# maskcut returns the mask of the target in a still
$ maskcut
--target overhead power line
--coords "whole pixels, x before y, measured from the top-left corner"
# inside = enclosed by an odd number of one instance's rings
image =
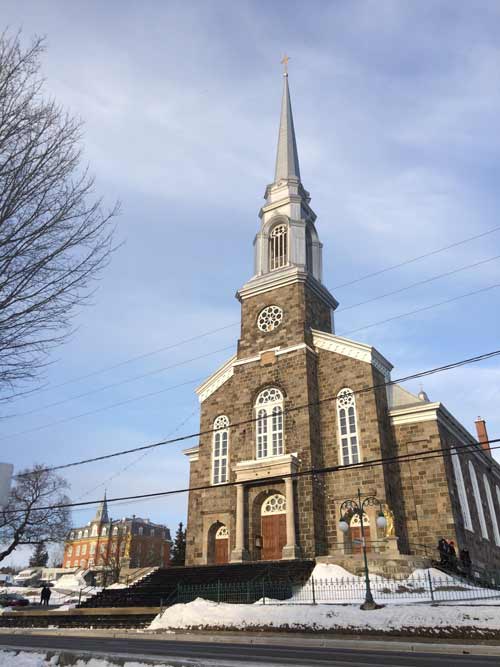
[[[237,326],[240,322],[235,322],[230,324],[193,336],[145,353],[128,358],[114,364],[97,369],[89,373],[75,377],[58,384],[45,386],[30,391],[26,394],[30,396],[36,393],[40,393],[57,389],[89,378],[134,362],[160,353],[200,339],[227,329]],[[418,261],[427,257],[435,255],[445,251],[491,234],[500,230],[500,225],[480,234],[469,237],[444,247],[439,248],[371,273],[365,274],[351,281],[337,285],[331,289],[340,289],[365,280]],[[356,304],[352,306],[340,309],[344,310],[363,304]],[[421,283],[416,283],[410,287],[413,287],[428,281],[424,281]],[[389,295],[383,295],[375,298],[383,298]],[[11,398],[18,398],[17,394]]]
[[[136,376],[102,386],[98,388],[84,392],[80,394],[38,407],[32,410],[16,414],[16,418],[30,415],[52,407],[56,407],[69,402],[92,395],[96,393],[127,384],[165,372],[166,370],[170,370],[207,357],[234,348],[234,344],[193,357],[159,368],[147,372]]]
[[[45,471],[56,471],[117,457],[166,445],[182,442],[200,436],[214,433],[215,429],[210,429],[159,441],[154,443],[78,461],[45,468]],[[353,391],[353,394],[360,395],[375,390],[407,381],[424,377],[449,370],[469,364],[479,362],[500,355],[500,349],[423,371],[399,378]],[[337,396],[331,396],[325,398],[285,409],[282,414],[287,414],[318,405],[337,400]],[[254,417],[228,425],[231,429],[256,422],[259,418]],[[17,479],[24,475],[16,475]],[[30,474],[25,472],[24,476]]]
[[[98,413],[133,402],[137,400],[141,400],[188,384],[203,380],[202,376],[196,380],[187,382],[160,390],[138,396],[72,416],[44,424],[22,431],[10,434],[0,437],[0,441],[29,434]],[[383,324],[435,308],[465,298],[500,287],[500,283],[489,286],[436,303],[432,304],[373,323],[344,332],[338,335],[345,336]],[[232,349],[233,345],[216,351],[217,352]],[[214,351],[200,357],[207,356],[215,353]],[[91,390],[88,394],[95,393]],[[116,385],[122,384],[119,381]]]
[[[431,450],[421,450],[416,452],[388,457],[382,457],[358,463],[342,464],[317,468],[310,468],[305,470],[252,479],[252,484],[258,484],[264,482],[268,484],[279,482],[286,478],[314,477],[343,471],[349,469],[360,469],[377,467],[399,463],[403,464],[418,461],[426,461],[447,456],[458,455],[456,450],[468,449],[472,446],[480,448],[479,443],[471,442],[464,445],[456,445],[452,447],[438,448]],[[108,503],[149,499],[192,492],[211,490],[236,486],[242,482],[236,480],[215,485],[211,484],[206,484],[144,494],[139,494],[106,499]],[[31,511],[45,511],[51,509],[86,507],[101,503],[102,499],[98,500],[56,504],[42,507],[36,507]],[[24,509],[17,510],[3,510],[8,514],[25,513]],[[500,442],[500,438],[487,441],[482,444],[491,444]],[[490,447],[490,451],[500,449],[500,445],[494,447]]]
[[[337,309],[335,313],[343,312],[387,297],[395,295],[413,288],[427,284],[442,278],[451,276],[468,269],[475,268],[498,259],[500,258],[500,254],[499,255],[486,259],[443,273],[437,275],[427,279],[419,281],[397,289],[371,298],[364,301],[353,304]]]
[[[428,257],[436,255],[449,249],[457,247],[474,240],[484,237],[500,230],[500,225],[484,232],[451,244],[417,256],[396,264],[364,275],[348,282],[337,285],[332,289],[340,289],[360,282],[365,280],[402,267]]]
[[[346,336],[364,330],[371,328],[412,315],[427,311],[471,296],[475,295],[500,287],[500,282],[465,294],[456,296],[446,300],[428,305],[408,312],[399,314],[385,319],[344,332],[339,335]]]

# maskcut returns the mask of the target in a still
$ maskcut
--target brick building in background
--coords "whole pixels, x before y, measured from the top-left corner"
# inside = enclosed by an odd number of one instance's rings
[[[186,564],[195,564],[320,557],[353,566],[359,556],[359,517],[349,516],[350,528],[346,536],[337,529],[342,500],[355,497],[359,487],[365,496],[374,494],[383,502],[389,525],[387,532],[376,527],[376,507],[369,508],[365,524],[371,558],[400,567],[415,565],[426,547],[431,551],[442,536],[455,541],[458,549],[467,548],[476,566],[500,567],[500,537],[498,523],[500,507],[500,467],[490,454],[482,420],[478,421],[480,444],[440,402],[431,402],[423,390],[417,397],[399,385],[383,386],[390,380],[392,366],[385,356],[369,345],[335,335],[333,313],[339,303],[322,283],[322,250],[308,193],[302,186],[287,78],[285,74],[275,176],[265,193],[266,202],[260,212],[260,229],[254,241],[255,275],[236,293],[241,305],[241,332],[236,354],[200,386],[201,417],[199,445],[184,451],[190,461],[190,487],[212,485],[209,489],[189,492]],[[299,471],[456,447],[453,451],[427,461],[397,462],[371,467],[354,467],[319,476],[285,477]],[[236,486],[222,486],[230,480]]]
[[[169,529],[165,526],[153,523],[147,519],[135,517],[113,520],[109,518],[106,498],[105,496],[92,521],[85,526],[71,529],[65,544],[63,564],[67,568],[96,569],[106,568],[117,571],[121,568],[138,568],[154,566],[167,567],[169,564],[171,539]]]

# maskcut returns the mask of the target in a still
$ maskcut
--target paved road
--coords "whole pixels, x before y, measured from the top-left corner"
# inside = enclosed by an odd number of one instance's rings
[[[488,667],[499,666],[499,656],[465,655],[403,651],[385,651],[363,648],[363,641],[358,641],[357,648],[304,646],[287,646],[285,637],[281,645],[273,643],[265,644],[219,643],[212,642],[100,637],[29,635],[5,635],[0,637],[0,649],[23,648],[92,653],[99,657],[108,656],[161,659],[174,661],[176,665],[182,665],[182,659],[197,660],[199,665],[208,664],[233,664],[237,667],[241,663],[260,665],[300,665],[310,667],[318,665],[334,665],[338,667]]]

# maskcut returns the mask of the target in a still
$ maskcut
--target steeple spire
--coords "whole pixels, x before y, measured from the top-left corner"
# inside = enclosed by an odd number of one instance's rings
[[[280,180],[293,178],[300,181],[300,173],[298,156],[293,119],[288,81],[288,73],[287,69],[288,57],[284,57],[283,61],[285,65],[283,94],[282,101],[279,133],[276,162],[274,183],[278,183]]]
[[[105,491],[103,500],[100,504],[96,512],[95,516],[94,521],[102,523],[108,523],[109,521],[107,502],[106,491]]]

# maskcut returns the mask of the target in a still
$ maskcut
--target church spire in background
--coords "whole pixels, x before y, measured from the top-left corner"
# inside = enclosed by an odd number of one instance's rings
[[[300,173],[298,156],[289,89],[288,82],[288,56],[285,56],[281,62],[284,64],[284,84],[282,101],[279,133],[276,162],[274,183],[291,178],[300,179]]]
[[[95,516],[94,521],[102,523],[108,523],[109,521],[107,502],[106,491],[105,491],[103,500],[100,504],[96,512]]]

